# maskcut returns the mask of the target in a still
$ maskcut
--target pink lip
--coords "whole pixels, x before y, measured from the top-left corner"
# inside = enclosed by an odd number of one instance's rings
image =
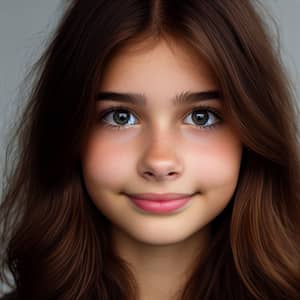
[[[192,195],[182,194],[139,194],[137,199],[136,195],[132,196],[133,195],[128,195],[130,199],[136,206],[145,211],[157,213],[166,212],[171,212],[176,210],[184,206],[190,200]]]
[[[176,200],[189,197],[193,195],[189,194],[177,193],[168,193],[164,194],[154,193],[145,193],[143,194],[132,194],[128,195],[129,197],[141,200],[163,201],[174,200]]]

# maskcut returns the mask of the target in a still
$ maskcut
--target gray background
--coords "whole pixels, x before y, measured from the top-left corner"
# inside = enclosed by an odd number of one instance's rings
[[[4,153],[8,136],[8,132],[11,122],[16,116],[16,104],[22,101],[22,90],[20,85],[26,72],[44,49],[47,38],[55,26],[63,11],[62,0],[0,0],[0,175],[2,172],[5,158]],[[281,48],[282,58],[289,71],[290,76],[299,104],[300,78],[300,38],[299,34],[300,22],[299,14],[300,10],[300,0],[262,0],[263,4],[268,8],[269,12],[275,19],[279,27],[279,37],[281,44]],[[0,176],[0,184],[2,184],[2,176]]]

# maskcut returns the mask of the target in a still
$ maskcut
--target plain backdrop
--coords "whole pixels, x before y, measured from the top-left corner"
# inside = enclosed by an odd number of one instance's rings
[[[54,29],[63,11],[64,5],[63,0],[0,0],[0,173],[2,175],[5,156],[5,149],[8,139],[9,130],[11,123],[16,117],[16,111],[17,103],[22,103],[21,83],[24,78],[25,74],[42,52],[49,36]],[[282,57],[289,72],[290,78],[294,86],[296,95],[300,95],[300,78],[299,74],[300,66],[300,38],[299,34],[300,22],[299,14],[300,10],[300,0],[261,0],[268,9],[268,11],[275,19],[278,25],[279,31],[278,39],[280,40]],[[2,176],[0,176],[0,189],[2,185]],[[297,96],[298,103],[300,103],[299,96]]]

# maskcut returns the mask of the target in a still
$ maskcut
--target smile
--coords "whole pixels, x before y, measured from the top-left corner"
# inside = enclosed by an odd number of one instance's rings
[[[156,213],[174,212],[182,207],[187,203],[189,202],[192,196],[193,195],[182,197],[184,198],[180,198],[169,200],[154,199],[150,200],[136,198],[129,195],[128,196],[130,200],[135,206],[144,211]]]

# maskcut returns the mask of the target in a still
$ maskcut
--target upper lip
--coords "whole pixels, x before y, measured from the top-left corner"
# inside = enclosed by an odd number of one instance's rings
[[[193,194],[174,193],[163,193],[165,194],[157,193],[144,193],[142,194],[128,194],[129,197],[142,200],[162,201],[175,200],[176,200],[193,196],[191,195]]]

